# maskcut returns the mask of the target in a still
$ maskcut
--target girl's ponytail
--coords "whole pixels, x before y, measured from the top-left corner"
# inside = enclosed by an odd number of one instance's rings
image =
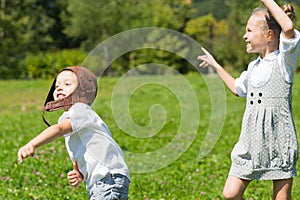
[[[293,6],[290,4],[285,4],[282,6],[282,10],[288,15],[291,20],[294,20],[296,16],[294,10]]]

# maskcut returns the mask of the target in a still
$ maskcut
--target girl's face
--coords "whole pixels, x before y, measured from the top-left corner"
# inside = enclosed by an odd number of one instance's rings
[[[53,93],[54,100],[56,100],[64,98],[68,96],[74,92],[78,85],[78,81],[76,76],[72,71],[66,70],[64,71],[63,71],[58,75],[56,79],[55,90]]]
[[[261,13],[256,13],[258,14],[253,14],[249,19],[246,28],[246,32],[243,37],[246,43],[246,51],[249,53],[258,53],[262,56],[266,50],[268,42],[267,37],[267,31],[265,27],[266,23],[264,20],[264,15]]]

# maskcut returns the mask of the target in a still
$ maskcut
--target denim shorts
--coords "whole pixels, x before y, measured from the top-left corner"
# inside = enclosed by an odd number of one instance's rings
[[[127,200],[128,198],[129,183],[130,183],[129,179],[125,176],[120,174],[108,174],[103,178],[95,183],[89,191],[89,199],[92,200]]]

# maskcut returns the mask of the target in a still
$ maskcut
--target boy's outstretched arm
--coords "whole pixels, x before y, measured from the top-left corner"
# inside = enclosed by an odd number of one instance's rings
[[[72,131],[72,127],[70,119],[64,119],[64,120],[57,124],[51,126],[46,129],[41,133],[18,150],[18,162],[22,162],[24,158],[26,158],[29,156],[33,156],[36,148],[42,145],[49,143],[53,141],[59,137],[64,135]]]
[[[234,78],[220,65],[218,63],[214,58],[206,49],[202,47],[202,51],[206,54],[198,56],[197,59],[202,61],[202,62],[199,66],[203,68],[208,67],[208,66],[213,67],[219,76],[230,90],[233,94],[237,96],[238,95],[235,88],[235,78]]]

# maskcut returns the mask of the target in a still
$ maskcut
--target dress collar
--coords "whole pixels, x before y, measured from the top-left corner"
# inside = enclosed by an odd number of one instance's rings
[[[263,58],[260,57],[262,56],[258,56],[258,58],[256,60],[255,65],[257,65],[261,62],[269,62],[274,60],[277,59],[278,53],[279,55],[279,50],[275,50],[277,51],[274,51],[268,54]]]
[[[271,61],[277,58],[278,54],[279,54],[279,50],[275,50],[277,51],[274,51],[268,54],[262,59],[260,55],[259,58],[259,60],[267,61]]]

